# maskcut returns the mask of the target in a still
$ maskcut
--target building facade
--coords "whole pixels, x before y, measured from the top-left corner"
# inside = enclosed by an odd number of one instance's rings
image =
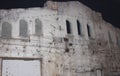
[[[49,1],[45,4],[44,8],[34,8],[20,9],[0,10],[0,62],[1,66],[0,67],[1,71],[0,72],[0,76],[54,76],[120,76],[120,29],[114,27],[109,23],[104,21],[102,18],[101,14],[92,10],[81,3],[76,1],[68,2],[55,2]]]

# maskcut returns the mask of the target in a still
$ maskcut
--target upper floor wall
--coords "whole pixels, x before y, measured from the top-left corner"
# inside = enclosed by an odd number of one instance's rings
[[[30,36],[39,37],[43,36],[52,37],[57,36],[55,37],[60,37],[73,36],[77,38],[82,38],[87,40],[96,39],[102,39],[107,41],[112,44],[119,44],[120,46],[120,30],[116,28],[115,28],[110,24],[104,21],[102,18],[101,14],[93,11],[91,9],[80,3],[75,1],[73,2],[54,2],[48,1],[45,6],[44,8],[38,8],[20,9],[2,10],[0,10],[0,36],[4,38],[29,38]]]
[[[120,30],[117,28],[116,28],[111,24],[107,22],[102,19],[102,15],[98,12],[96,12],[86,6],[79,2],[75,1],[74,2],[70,1],[72,2],[65,2],[57,3],[58,7],[57,5],[58,9],[57,8],[59,15],[64,16],[64,15],[70,17],[74,18],[73,19],[73,20],[68,19],[71,23],[72,27],[76,27],[78,25],[73,22],[77,22],[78,19],[79,21],[82,29],[81,30],[83,35],[85,35],[85,38],[88,39],[99,39],[104,40],[111,44],[120,44]],[[52,4],[53,3],[53,7],[55,3],[55,7],[56,6],[56,2],[52,2],[52,3],[50,2],[46,3],[48,4],[48,6]],[[77,29],[72,28],[72,29],[77,30]],[[77,34],[75,31],[73,32]]]
[[[11,30],[11,37],[14,38],[23,38],[33,35],[38,34],[35,36],[43,35],[45,32],[45,35],[49,35],[49,32],[47,31],[51,30],[49,25],[52,24],[56,24],[55,20],[57,16],[57,13],[55,11],[47,10],[49,9],[35,8],[33,8],[29,9],[19,9],[5,10],[1,10],[0,13],[1,20],[0,24],[0,28],[1,30],[0,31],[1,35],[0,33],[1,37],[4,33],[5,35],[5,31],[3,31],[2,27],[7,25],[9,28],[9,26],[12,28],[7,30]],[[9,25],[7,24],[5,23],[9,23]],[[4,29],[8,29],[6,28],[8,27],[4,28]],[[46,30],[43,30],[44,29]],[[40,33],[42,34],[39,34]]]

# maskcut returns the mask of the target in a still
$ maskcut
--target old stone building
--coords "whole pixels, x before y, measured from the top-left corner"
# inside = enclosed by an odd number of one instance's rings
[[[81,3],[77,2],[78,1],[66,2],[56,2],[48,1],[43,8],[38,7],[38,8],[16,9],[4,10],[0,10],[0,62],[1,66],[0,67],[1,71],[0,72],[0,76],[120,76],[120,31],[119,29],[114,27],[109,23],[104,21],[102,18],[101,14],[92,10]]]

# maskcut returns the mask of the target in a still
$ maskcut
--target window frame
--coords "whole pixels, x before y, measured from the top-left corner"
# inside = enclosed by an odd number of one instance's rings
[[[67,34],[72,34],[72,30],[70,21],[68,20],[66,20],[66,26]]]
[[[5,21],[7,22],[3,22],[1,27],[1,37],[4,38],[12,38],[12,26],[9,22]],[[3,24],[7,23],[7,26],[6,27],[2,27],[6,25],[3,25]],[[6,29],[7,27],[7,32],[5,34]],[[9,30],[8,28],[9,26]],[[5,30],[4,31],[4,29],[5,29]],[[4,33],[3,34],[3,32],[4,32]],[[8,34],[7,35],[7,33],[8,33]]]
[[[80,35],[82,35],[82,30],[81,25],[79,20],[77,20],[77,27],[78,35],[82,36]]]
[[[35,36],[42,36],[43,34],[43,28],[42,21],[38,18],[35,19]],[[38,28],[36,28],[37,25],[39,25],[40,31],[39,30],[37,31]],[[39,20],[40,25],[36,23],[37,21],[36,20]]]
[[[28,22],[25,19],[20,19],[20,21],[19,21],[19,36],[21,36],[21,37],[28,37]],[[23,25],[22,25],[23,24],[21,21],[24,21],[25,22],[26,30],[25,32],[22,32],[24,30],[22,29],[23,28]],[[22,23],[22,24],[21,23]],[[25,33],[26,32],[26,33]],[[25,34],[24,33],[25,33]]]

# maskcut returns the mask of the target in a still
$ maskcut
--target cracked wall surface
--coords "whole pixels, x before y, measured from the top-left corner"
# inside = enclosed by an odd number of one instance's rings
[[[102,18],[101,14],[92,10],[81,3],[77,2],[78,1],[66,2],[55,2],[49,1],[45,4],[44,8],[35,7],[37,8],[20,9],[0,10],[0,60],[2,65],[2,59],[5,58],[14,58],[18,59],[31,58],[38,58],[42,59],[42,76],[115,76],[120,75],[120,45],[118,45],[120,37],[120,31],[119,29],[114,27],[110,24],[104,21]],[[4,22],[8,22],[12,27],[11,32],[11,37],[2,37],[2,27]],[[21,19],[26,21],[28,25],[27,36],[20,36],[20,27],[19,23]],[[41,21],[42,29],[42,31],[40,31],[40,35],[36,35],[35,24],[35,20],[38,19]],[[72,34],[67,34],[66,27],[66,20],[69,20],[72,28]],[[79,20],[81,27],[81,31],[82,35],[78,35],[77,26],[77,20]],[[91,37],[88,36],[87,24],[88,26],[89,24],[90,28]],[[108,34],[109,31],[112,38],[112,43],[110,43],[110,42]],[[98,70],[101,71],[101,75],[97,73]],[[0,72],[0,76],[2,76],[1,70]],[[117,39],[116,37],[118,37],[118,41]],[[1,69],[2,71],[2,67],[0,67]]]

